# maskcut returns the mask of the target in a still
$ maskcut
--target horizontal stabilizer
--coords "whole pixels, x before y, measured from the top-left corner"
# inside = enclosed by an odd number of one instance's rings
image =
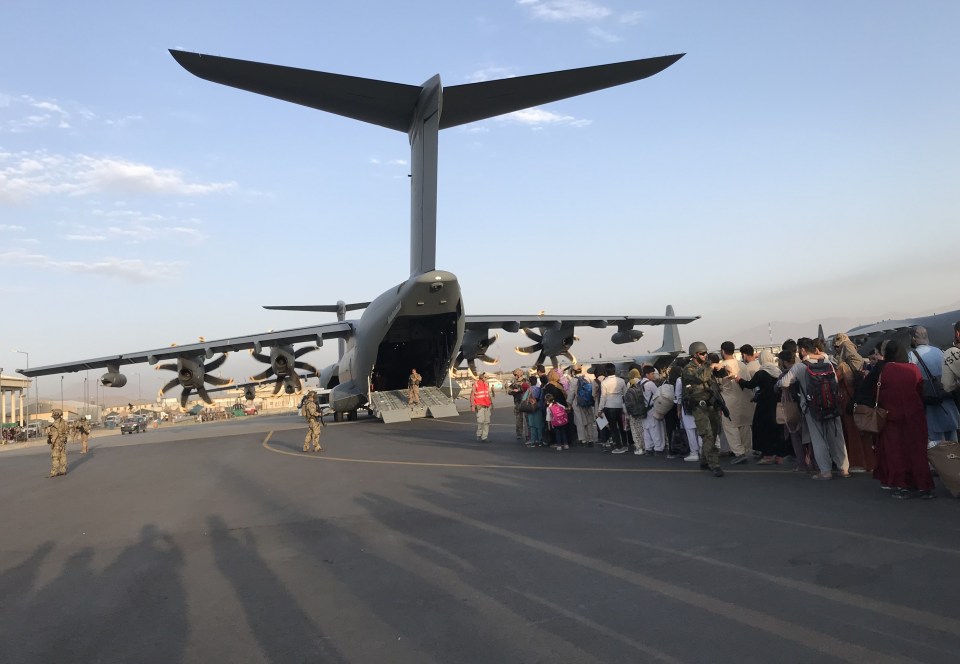
[[[170,50],[171,55],[189,72],[203,79],[407,133],[411,130],[415,109],[424,87],[216,56]],[[644,59],[446,87],[443,91],[439,128],[444,129],[647,78],[674,64],[683,54]]]
[[[202,79],[309,107],[407,133],[412,120],[414,107],[421,94],[421,87],[236,59],[170,50],[171,55],[189,72]]]
[[[262,308],[272,310],[298,311],[313,312],[330,312],[335,313],[341,310],[341,309],[340,305],[262,305]],[[364,309],[371,303],[364,302],[362,303],[354,303],[343,305],[342,310],[349,311]]]
[[[685,54],[678,54],[609,64],[445,87],[439,128],[444,129],[588,93],[643,79],[658,73],[679,60]]]

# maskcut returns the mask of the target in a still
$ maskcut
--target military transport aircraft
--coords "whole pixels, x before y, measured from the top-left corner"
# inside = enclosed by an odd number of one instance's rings
[[[954,310],[946,313],[895,320],[888,320],[853,328],[846,333],[857,346],[860,354],[867,357],[875,348],[876,344],[888,339],[897,339],[909,347],[911,329],[920,325],[927,329],[931,345],[944,349],[950,347],[954,342],[954,324],[960,320],[960,310]]]
[[[177,360],[164,366],[178,373],[168,386],[182,386],[182,406],[193,389],[207,401],[206,384],[222,381],[207,374],[224,359],[215,355],[252,348],[255,357],[268,363],[270,376],[297,389],[295,369],[301,355],[331,339],[339,339],[343,351],[334,365],[321,371],[321,387],[332,388],[329,401],[334,410],[354,418],[358,408],[369,402],[371,378],[376,377],[376,390],[405,389],[410,368],[415,366],[423,377],[422,387],[439,387],[450,381],[449,372],[458,351],[468,363],[487,353],[493,328],[515,332],[527,327],[544,330],[535,346],[541,357],[557,358],[570,351],[575,327],[586,325],[598,328],[616,326],[613,343],[628,343],[640,338],[639,325],[686,324],[697,316],[561,316],[467,315],[456,275],[435,268],[438,148],[439,130],[639,80],[656,74],[682,58],[681,54],[447,87],[442,87],[439,74],[418,86],[172,50],[176,62],[200,78],[407,133],[411,150],[411,275],[367,304],[359,320],[346,320],[186,345],[37,367],[19,371],[29,377],[106,367],[101,381],[104,386],[122,387],[127,381],[120,368],[130,364]],[[293,344],[308,344],[295,350]]]
[[[679,333],[679,329],[677,323],[666,323],[664,327],[663,340],[661,347],[650,353],[633,356],[583,359],[579,363],[583,365],[602,366],[608,363],[615,364],[617,375],[624,375],[632,368],[642,369],[644,365],[650,365],[661,371],[668,367],[676,357],[686,352],[682,345]],[[665,317],[674,317],[674,308],[669,304],[666,308]]]

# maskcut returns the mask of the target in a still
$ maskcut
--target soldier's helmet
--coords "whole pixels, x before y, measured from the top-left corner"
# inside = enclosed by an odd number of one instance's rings
[[[699,352],[707,352],[708,350],[707,346],[702,342],[697,342],[691,343],[688,349],[688,354],[691,356],[695,356]]]
[[[61,409],[56,409],[52,410],[51,415],[54,417],[62,417],[63,413]]]
[[[317,394],[315,390],[309,390],[306,396],[307,399],[315,399]]]

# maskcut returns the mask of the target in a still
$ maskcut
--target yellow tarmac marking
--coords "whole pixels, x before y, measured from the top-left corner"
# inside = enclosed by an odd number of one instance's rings
[[[482,469],[580,472],[659,474],[694,474],[706,472],[698,469],[688,468],[669,469],[645,468],[617,468],[571,467],[495,464],[480,464],[425,462],[394,460],[384,460],[336,457],[326,455],[322,453],[307,453],[289,450],[284,450],[267,444],[273,433],[271,430],[262,442],[262,447],[269,451],[283,455],[316,460],[368,464],[411,466],[447,468]],[[735,474],[768,473],[772,471],[735,471]]]

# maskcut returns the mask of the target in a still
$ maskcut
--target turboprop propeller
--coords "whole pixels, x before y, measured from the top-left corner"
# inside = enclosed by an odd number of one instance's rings
[[[218,369],[226,361],[227,353],[223,353],[208,364],[204,364],[205,355],[201,354],[193,356],[183,355],[177,357],[177,362],[156,365],[155,370],[167,370],[177,372],[177,376],[162,387],[159,392],[160,397],[179,384],[182,388],[180,399],[180,408],[184,409],[191,393],[195,391],[205,403],[213,405],[213,401],[207,393],[205,385],[224,386],[232,384],[234,380],[210,375],[208,373]]]
[[[295,350],[289,345],[271,347],[269,355],[263,354],[256,348],[250,350],[252,357],[262,363],[269,365],[264,371],[248,378],[252,381],[263,381],[275,376],[276,378],[273,394],[277,394],[283,389],[288,394],[302,392],[302,382],[295,369],[300,369],[317,376],[319,372],[313,365],[296,359],[317,348],[310,346],[305,346]]]

